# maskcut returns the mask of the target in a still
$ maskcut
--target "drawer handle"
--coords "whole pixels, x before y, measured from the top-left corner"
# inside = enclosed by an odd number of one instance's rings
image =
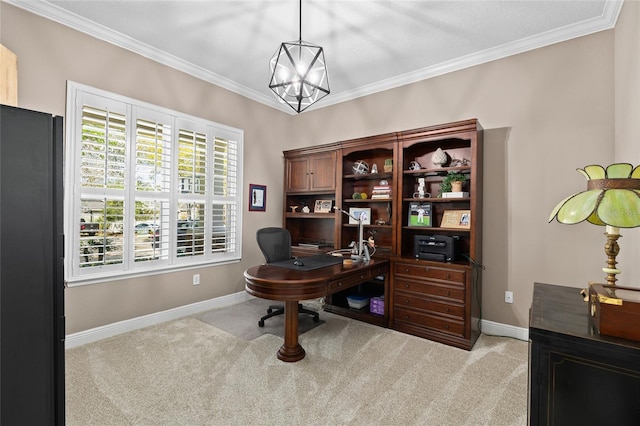
[[[405,299],[405,304],[408,305],[409,305],[410,301],[409,299]]]
[[[337,285],[338,287],[342,286],[342,282],[338,282]]]
[[[450,296],[450,291],[446,291],[445,294],[446,296]]]
[[[406,287],[407,289],[411,286],[407,283],[405,283],[404,287],[405,285],[405,289]]]
[[[409,273],[410,269],[409,268],[405,268],[405,272],[404,270],[405,273]]]
[[[445,325],[444,328],[448,330],[449,330],[450,326],[449,325]]]
[[[445,277],[447,278],[445,279],[450,279],[450,274],[448,273],[446,273]]]
[[[404,318],[405,320],[409,320],[410,318],[410,316],[409,315],[405,315]]]
[[[447,307],[445,311],[447,312],[445,313],[450,313],[450,309],[448,308]]]
[[[365,275],[360,275],[360,279],[364,279],[365,277]]]

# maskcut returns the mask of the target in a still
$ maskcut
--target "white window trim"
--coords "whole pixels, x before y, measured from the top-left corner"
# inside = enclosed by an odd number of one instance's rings
[[[119,95],[68,80],[67,87],[65,167],[64,217],[65,243],[65,279],[68,287],[119,280],[214,265],[222,265],[240,262],[242,253],[243,171],[243,138],[244,134],[242,130]],[[80,99],[84,96],[96,96],[127,105],[127,113],[136,108],[172,117],[173,158],[172,163],[171,208],[174,209],[178,198],[183,198],[177,192],[178,179],[176,174],[178,123],[193,123],[195,131],[205,129],[208,138],[207,151],[211,153],[211,138],[215,137],[230,140],[237,141],[237,183],[235,200],[232,200],[237,213],[234,231],[236,238],[234,242],[236,249],[231,253],[218,254],[211,256],[210,250],[205,250],[205,256],[177,257],[174,250],[170,250],[169,260],[160,261],[138,262],[132,267],[128,257],[120,264],[89,268],[82,271],[73,263],[77,261],[80,245],[75,233],[80,214],[79,202],[81,198],[80,185],[76,178],[79,174],[79,147],[82,139],[81,134],[82,105]],[[208,191],[206,198],[206,208],[210,211],[212,202],[218,202],[222,199]],[[135,224],[130,221],[125,225],[131,234]],[[135,125],[128,128],[128,140],[135,131]],[[175,236],[171,236],[171,249],[175,248]],[[211,231],[210,220],[206,220],[206,230]],[[127,153],[127,163],[131,157]]]

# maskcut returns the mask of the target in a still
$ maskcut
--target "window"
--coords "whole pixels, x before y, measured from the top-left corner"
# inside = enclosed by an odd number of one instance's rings
[[[199,265],[239,261],[241,253],[241,192],[243,131],[78,84],[69,81],[67,97],[67,146],[65,163],[66,187],[65,195],[66,277],[69,284],[102,280]]]

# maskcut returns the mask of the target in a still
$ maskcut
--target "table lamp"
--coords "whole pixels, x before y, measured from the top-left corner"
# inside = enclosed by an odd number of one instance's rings
[[[587,190],[570,196],[562,200],[553,210],[550,215],[549,222],[555,219],[564,224],[575,224],[586,220],[593,224],[606,227],[605,232],[606,237],[605,252],[607,256],[607,267],[602,269],[606,274],[607,284],[615,285],[616,277],[621,271],[616,268],[616,257],[619,252],[619,247],[617,241],[620,236],[620,228],[631,228],[640,226],[640,166],[634,167],[628,163],[614,163],[605,168],[599,165],[590,165],[582,169],[577,169],[587,180]]]

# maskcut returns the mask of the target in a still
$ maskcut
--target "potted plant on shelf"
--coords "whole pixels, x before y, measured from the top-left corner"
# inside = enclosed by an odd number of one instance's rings
[[[462,192],[462,183],[467,181],[467,175],[461,173],[455,172],[450,172],[445,176],[440,184],[439,196],[446,192]]]

